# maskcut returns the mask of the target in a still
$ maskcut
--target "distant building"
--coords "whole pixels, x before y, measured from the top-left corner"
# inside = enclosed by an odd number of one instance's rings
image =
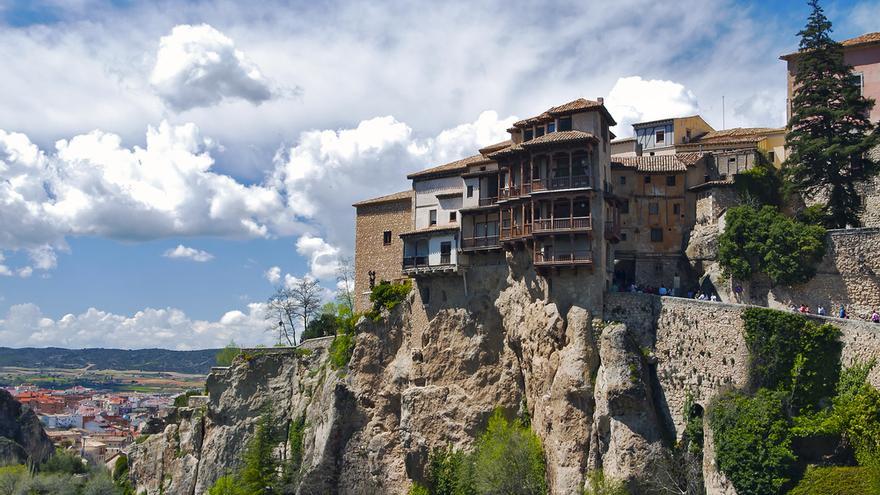
[[[874,99],[878,103],[871,111],[869,116],[871,121],[876,122],[880,121],[880,32],[873,32],[842,41],[845,63],[853,67],[853,73],[852,83],[860,88],[863,96]],[[800,53],[796,52],[780,56],[787,64],[787,120],[790,120],[792,113],[792,101],[794,94],[794,82]]]

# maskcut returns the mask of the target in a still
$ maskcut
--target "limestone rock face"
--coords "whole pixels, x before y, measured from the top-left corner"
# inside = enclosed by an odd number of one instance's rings
[[[44,431],[40,422],[35,413],[15,400],[10,393],[4,390],[0,390],[0,465],[21,464],[30,461],[37,463],[43,462],[51,455],[54,450],[53,444]]]

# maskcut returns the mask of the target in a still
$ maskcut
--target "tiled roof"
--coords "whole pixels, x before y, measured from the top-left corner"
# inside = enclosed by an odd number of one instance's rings
[[[867,33],[856,37],[841,41],[840,44],[847,48],[876,44],[880,43],[880,32],[873,32],[871,33]],[[801,52],[793,52],[780,56],[780,59],[787,60],[799,54]]]
[[[458,230],[459,227],[456,223],[451,225],[442,225],[444,226],[437,225],[429,227],[418,229],[411,231],[405,232],[398,234],[401,236],[406,236],[410,235],[427,233],[447,231],[454,230]]]
[[[450,175],[466,170],[468,166],[482,163],[488,163],[492,162],[480,154],[479,154],[431,168],[410,174],[406,177],[409,179],[426,178]]]
[[[361,201],[353,204],[354,207],[373,205],[382,203],[399,201],[411,199],[414,192],[410,189],[408,190],[402,191],[388,195]]]
[[[611,141],[611,144],[615,144],[634,141],[637,139],[634,137],[624,137],[626,138],[622,138],[616,139]]]
[[[708,181],[688,188],[689,191],[695,191],[708,188],[715,187],[721,187],[728,186],[734,184],[734,179],[729,177],[728,178]]]
[[[514,127],[522,127],[552,120],[554,117],[567,115],[568,114],[591,109],[604,109],[604,103],[597,101],[581,98],[577,99],[551,108],[536,116],[521,120],[513,124]],[[610,119],[614,125],[613,118]],[[606,115],[610,118],[610,114]]]
[[[507,147],[513,144],[512,140],[507,140],[503,141],[489,145],[478,150],[483,155],[488,155],[488,154],[499,150]]]
[[[573,130],[569,131],[552,132],[525,142],[519,143],[489,154],[488,156],[493,159],[499,157],[516,153],[531,148],[538,147],[542,145],[584,141],[592,141],[597,142],[598,138],[591,133],[582,131]]]
[[[781,128],[734,128],[730,129],[715,131],[711,131],[693,140],[686,144],[722,142],[741,142],[758,141],[764,138],[768,134],[785,131]]]
[[[622,157],[614,157],[612,160],[612,166],[617,166],[634,169],[639,172],[686,172],[687,168],[693,166],[703,157],[703,153],[680,153],[676,154],[648,156]]]

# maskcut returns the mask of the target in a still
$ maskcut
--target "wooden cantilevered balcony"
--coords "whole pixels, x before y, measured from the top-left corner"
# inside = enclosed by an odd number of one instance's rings
[[[523,196],[530,194],[532,187],[532,183],[526,183],[528,184],[517,185],[501,188],[499,191],[499,200],[505,200],[517,198]]]
[[[592,252],[588,250],[576,250],[564,252],[555,252],[547,254],[536,251],[534,254],[534,264],[539,267],[544,266],[591,266],[593,262]]]
[[[612,220],[610,220],[605,222],[605,226],[604,231],[605,239],[611,241],[616,242],[621,240],[620,232],[621,233],[620,223]]]
[[[498,197],[496,196],[492,196],[494,197],[483,197],[479,198],[478,203],[479,207],[490,206],[495,205],[498,201]]]
[[[547,219],[535,219],[533,226],[533,233],[556,233],[579,232],[585,232],[592,231],[592,218],[589,216],[583,216],[579,217],[567,217]]]
[[[532,224],[525,224],[523,225],[516,225],[509,227],[502,227],[500,230],[500,241],[506,241],[519,240],[529,236],[532,234]]]
[[[532,192],[588,188],[592,188],[592,181],[590,176],[586,175],[576,175],[572,176],[562,176],[544,179],[536,179],[532,181],[531,190]]]
[[[499,235],[495,235],[493,236],[487,236],[467,238],[462,238],[460,245],[462,251],[471,251],[488,250],[498,248],[500,248]]]
[[[428,256],[411,256],[409,257],[404,257],[402,266],[404,270],[413,268],[428,267]]]

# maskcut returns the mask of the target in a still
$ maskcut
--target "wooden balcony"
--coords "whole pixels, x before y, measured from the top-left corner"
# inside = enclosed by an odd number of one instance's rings
[[[461,238],[461,251],[472,251],[494,249],[500,247],[499,236],[490,236],[467,238]]]
[[[605,239],[611,241],[616,242],[621,240],[620,231],[620,223],[613,221],[606,221],[604,231]]]
[[[502,227],[500,230],[500,240],[503,241],[518,240],[530,236],[532,233],[532,224],[525,224],[523,225],[518,225],[510,227]]]
[[[406,270],[412,268],[428,267],[428,256],[412,256],[410,257],[403,257],[403,269]]]
[[[499,200],[504,200],[513,199],[530,194],[532,189],[532,184],[530,183],[520,185],[514,185],[510,187],[506,187],[499,190]]]
[[[575,266],[592,265],[593,261],[592,252],[587,250],[576,250],[567,252],[552,253],[548,255],[536,251],[534,254],[534,264],[537,266]]]
[[[479,197],[478,204],[480,207],[487,206],[491,206],[496,204],[498,200],[497,196],[494,197],[480,198]]]
[[[457,271],[456,265],[451,262],[451,253],[441,253],[440,258],[440,264],[433,265],[429,264],[428,256],[422,256],[404,257],[402,264],[402,271],[404,275],[411,276],[417,276],[448,273],[453,273]]]
[[[570,232],[583,232],[592,230],[592,220],[590,216],[582,217],[570,217],[547,219],[534,219],[533,233],[552,233],[559,232],[563,233]]]
[[[532,181],[531,190],[535,192],[542,191],[547,191],[571,189],[586,188],[592,187],[591,177],[587,175],[580,175],[576,176],[566,176],[543,179],[536,179]]]

